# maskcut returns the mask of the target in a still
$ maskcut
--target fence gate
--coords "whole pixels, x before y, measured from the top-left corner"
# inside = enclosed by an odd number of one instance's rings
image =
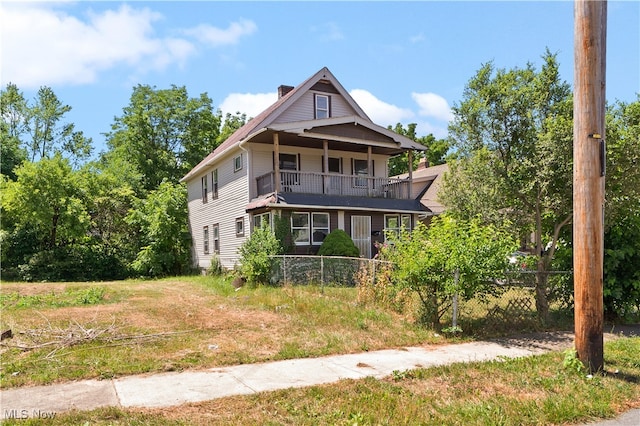
[[[371,258],[371,216],[351,216],[351,236],[354,244],[360,249],[360,257]]]

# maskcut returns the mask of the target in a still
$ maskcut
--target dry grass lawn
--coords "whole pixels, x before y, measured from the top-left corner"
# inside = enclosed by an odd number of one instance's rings
[[[83,378],[106,378],[139,373],[203,368],[271,360],[324,355],[438,342],[438,337],[392,313],[356,304],[356,290],[352,288],[318,287],[301,287],[242,289],[234,291],[229,282],[222,279],[203,277],[187,277],[175,279],[94,283],[2,283],[0,289],[3,305],[1,323],[3,330],[10,328],[16,337],[2,342],[2,387],[43,384]],[[71,301],[70,306],[51,306],[74,294],[96,289],[103,291],[101,299],[88,304]],[[103,332],[98,338],[80,342],[60,341],[60,334],[84,333],[83,329]],[[15,346],[30,346],[30,350],[21,350]]]

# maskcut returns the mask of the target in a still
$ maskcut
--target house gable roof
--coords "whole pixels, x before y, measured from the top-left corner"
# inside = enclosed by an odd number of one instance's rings
[[[421,204],[435,214],[439,214],[445,211],[445,207],[440,201],[438,197],[438,193],[443,182],[443,175],[449,172],[449,167],[447,163],[439,165],[424,168],[420,168],[412,172],[412,177],[414,184],[420,183],[424,183],[424,188],[420,197],[419,196]],[[408,173],[405,173],[396,177],[402,179],[408,177]]]
[[[410,139],[375,124],[370,119],[326,66],[317,72],[302,83],[287,93],[266,109],[250,120],[235,132],[184,176],[180,181],[187,181],[198,174],[215,160],[254,136],[267,130],[278,131],[299,132],[300,136],[304,135],[312,137],[308,129],[339,124],[346,124],[359,125],[388,137],[396,143],[399,148],[424,149],[421,145],[416,143]],[[317,120],[311,120],[289,123],[273,123],[277,118],[307,92],[320,84],[329,84],[340,94],[355,113],[355,115],[344,117],[339,117]]]

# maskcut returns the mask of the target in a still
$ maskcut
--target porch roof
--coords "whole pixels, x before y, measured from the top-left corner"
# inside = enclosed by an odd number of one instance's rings
[[[289,193],[272,193],[252,200],[247,206],[246,211],[249,212],[262,208],[270,207],[274,208],[301,209],[344,210],[367,210],[386,213],[406,213],[413,214],[430,215],[432,212],[418,201],[414,199],[404,200],[392,200],[380,198],[356,197],[345,197],[328,195]]]

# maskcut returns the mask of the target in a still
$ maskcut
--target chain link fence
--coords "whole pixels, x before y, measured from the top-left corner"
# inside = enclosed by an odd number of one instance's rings
[[[539,273],[535,271],[524,270],[505,274],[507,279],[497,280],[491,285],[488,292],[466,299],[453,297],[450,305],[443,314],[442,321],[444,325],[458,326],[460,329],[477,334],[493,334],[505,332],[524,331],[532,331],[547,327],[562,327],[572,325],[573,297],[573,273],[569,271],[547,271]],[[539,274],[546,283],[546,298],[549,309],[549,314],[544,323],[540,316],[536,304],[536,283]]]
[[[332,256],[317,256],[307,255],[303,256],[285,255],[272,256],[271,283],[275,285],[282,284],[312,284],[355,287],[358,283],[361,271],[366,270],[374,279],[377,273],[383,266],[391,263],[374,259]]]
[[[536,281],[538,275],[537,271],[522,270],[506,273],[504,277],[496,280],[483,287],[488,290],[470,298],[456,297],[445,300],[442,306],[441,325],[445,328],[456,326],[468,333],[478,334],[536,330],[542,326],[536,307]],[[389,283],[389,275],[393,265],[389,262],[371,259],[330,256],[307,256],[281,255],[272,257],[271,283],[275,285],[288,284],[302,285],[307,284],[334,286],[358,287],[360,299],[368,301],[374,300],[398,311],[419,310],[419,299],[409,291],[394,289]],[[546,283],[546,291],[550,315],[546,326],[560,325],[564,322],[569,321],[573,305],[573,273],[568,271],[548,271],[543,273]],[[416,313],[412,319],[417,320],[420,314]],[[365,298],[360,297],[366,292]]]

